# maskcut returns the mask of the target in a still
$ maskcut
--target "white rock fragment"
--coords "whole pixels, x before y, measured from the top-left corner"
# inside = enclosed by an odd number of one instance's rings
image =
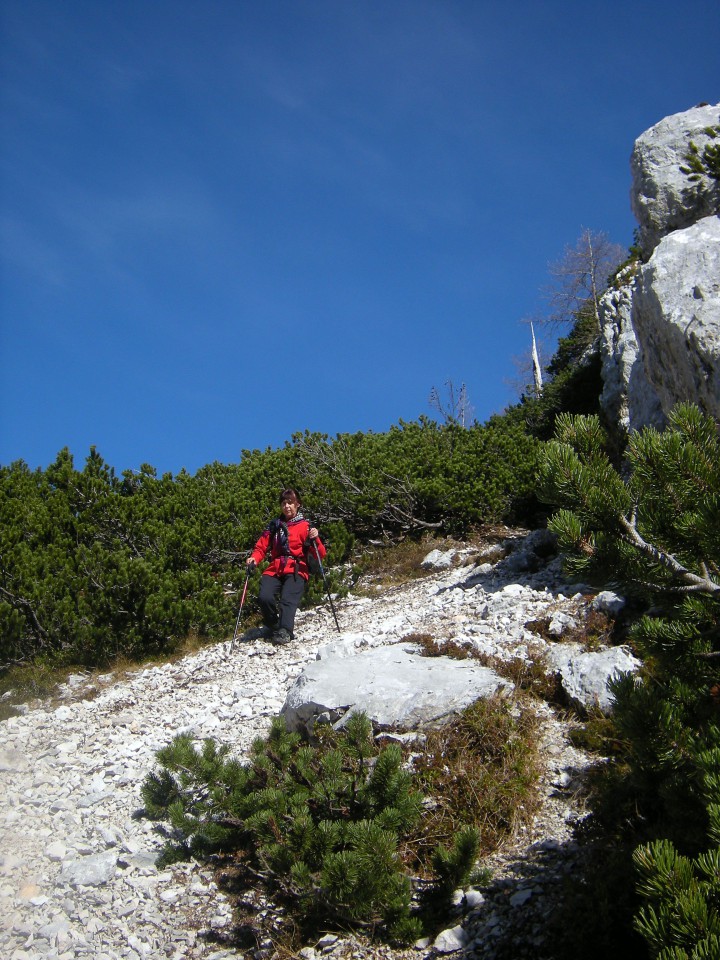
[[[456,926],[442,931],[436,938],[433,944],[433,949],[442,954],[452,953],[462,949],[467,945],[468,939],[466,932],[460,924]]]

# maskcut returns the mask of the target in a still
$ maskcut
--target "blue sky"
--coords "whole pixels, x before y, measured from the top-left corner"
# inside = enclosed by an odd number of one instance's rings
[[[0,465],[21,459],[44,468],[67,445],[81,466],[92,444],[118,472],[148,462],[163,472],[238,461],[242,450],[281,446],[295,431],[385,431],[394,423],[431,414],[430,388],[464,383],[478,421],[517,399],[515,359],[529,350],[526,318],[539,312],[549,267],[586,227],[628,247],[635,225],[629,206],[629,156],[636,136],[665,116],[719,98],[720,3],[713,2],[493,2],[461,0],[2,0],[0,152]]]

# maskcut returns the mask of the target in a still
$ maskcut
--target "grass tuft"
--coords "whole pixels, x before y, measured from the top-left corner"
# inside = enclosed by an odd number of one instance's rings
[[[552,621],[551,616],[529,621],[524,624],[525,628],[548,642],[579,643],[588,651],[596,651],[614,645],[615,621],[610,618],[603,612],[589,609],[581,622],[576,627],[566,629],[560,638],[550,633],[549,628]]]
[[[434,800],[424,819],[423,836],[416,839],[418,849],[439,843],[449,845],[463,823],[477,827],[481,833],[481,852],[488,853],[516,834],[521,825],[529,823],[538,808],[540,767],[537,746],[539,721],[534,711],[517,699],[497,695],[491,698],[479,700],[451,722],[428,732],[423,752],[413,758],[413,767],[421,790]]]

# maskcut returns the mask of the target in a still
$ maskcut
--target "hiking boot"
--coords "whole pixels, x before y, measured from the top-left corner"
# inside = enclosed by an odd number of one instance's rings
[[[246,631],[241,638],[243,642],[251,642],[260,639],[269,640],[273,635],[273,631],[270,627],[264,626],[259,626],[261,627],[252,628]]]
[[[272,638],[273,645],[285,645],[291,642],[292,636],[288,630],[284,628],[280,628],[273,633]]]

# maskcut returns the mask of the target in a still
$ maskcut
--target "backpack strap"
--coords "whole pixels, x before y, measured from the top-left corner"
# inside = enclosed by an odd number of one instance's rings
[[[281,570],[281,575],[283,575],[289,558],[294,560],[293,576],[297,578],[299,565],[299,561],[304,560],[309,571],[310,567],[307,558],[305,545],[308,539],[306,534],[301,551],[297,556],[290,551],[289,542],[288,524],[283,519],[278,517],[272,520],[268,527],[271,537],[271,544],[277,544],[283,558],[283,562]],[[308,532],[310,528],[310,524],[304,516],[296,518],[299,520],[304,520],[308,525]]]

